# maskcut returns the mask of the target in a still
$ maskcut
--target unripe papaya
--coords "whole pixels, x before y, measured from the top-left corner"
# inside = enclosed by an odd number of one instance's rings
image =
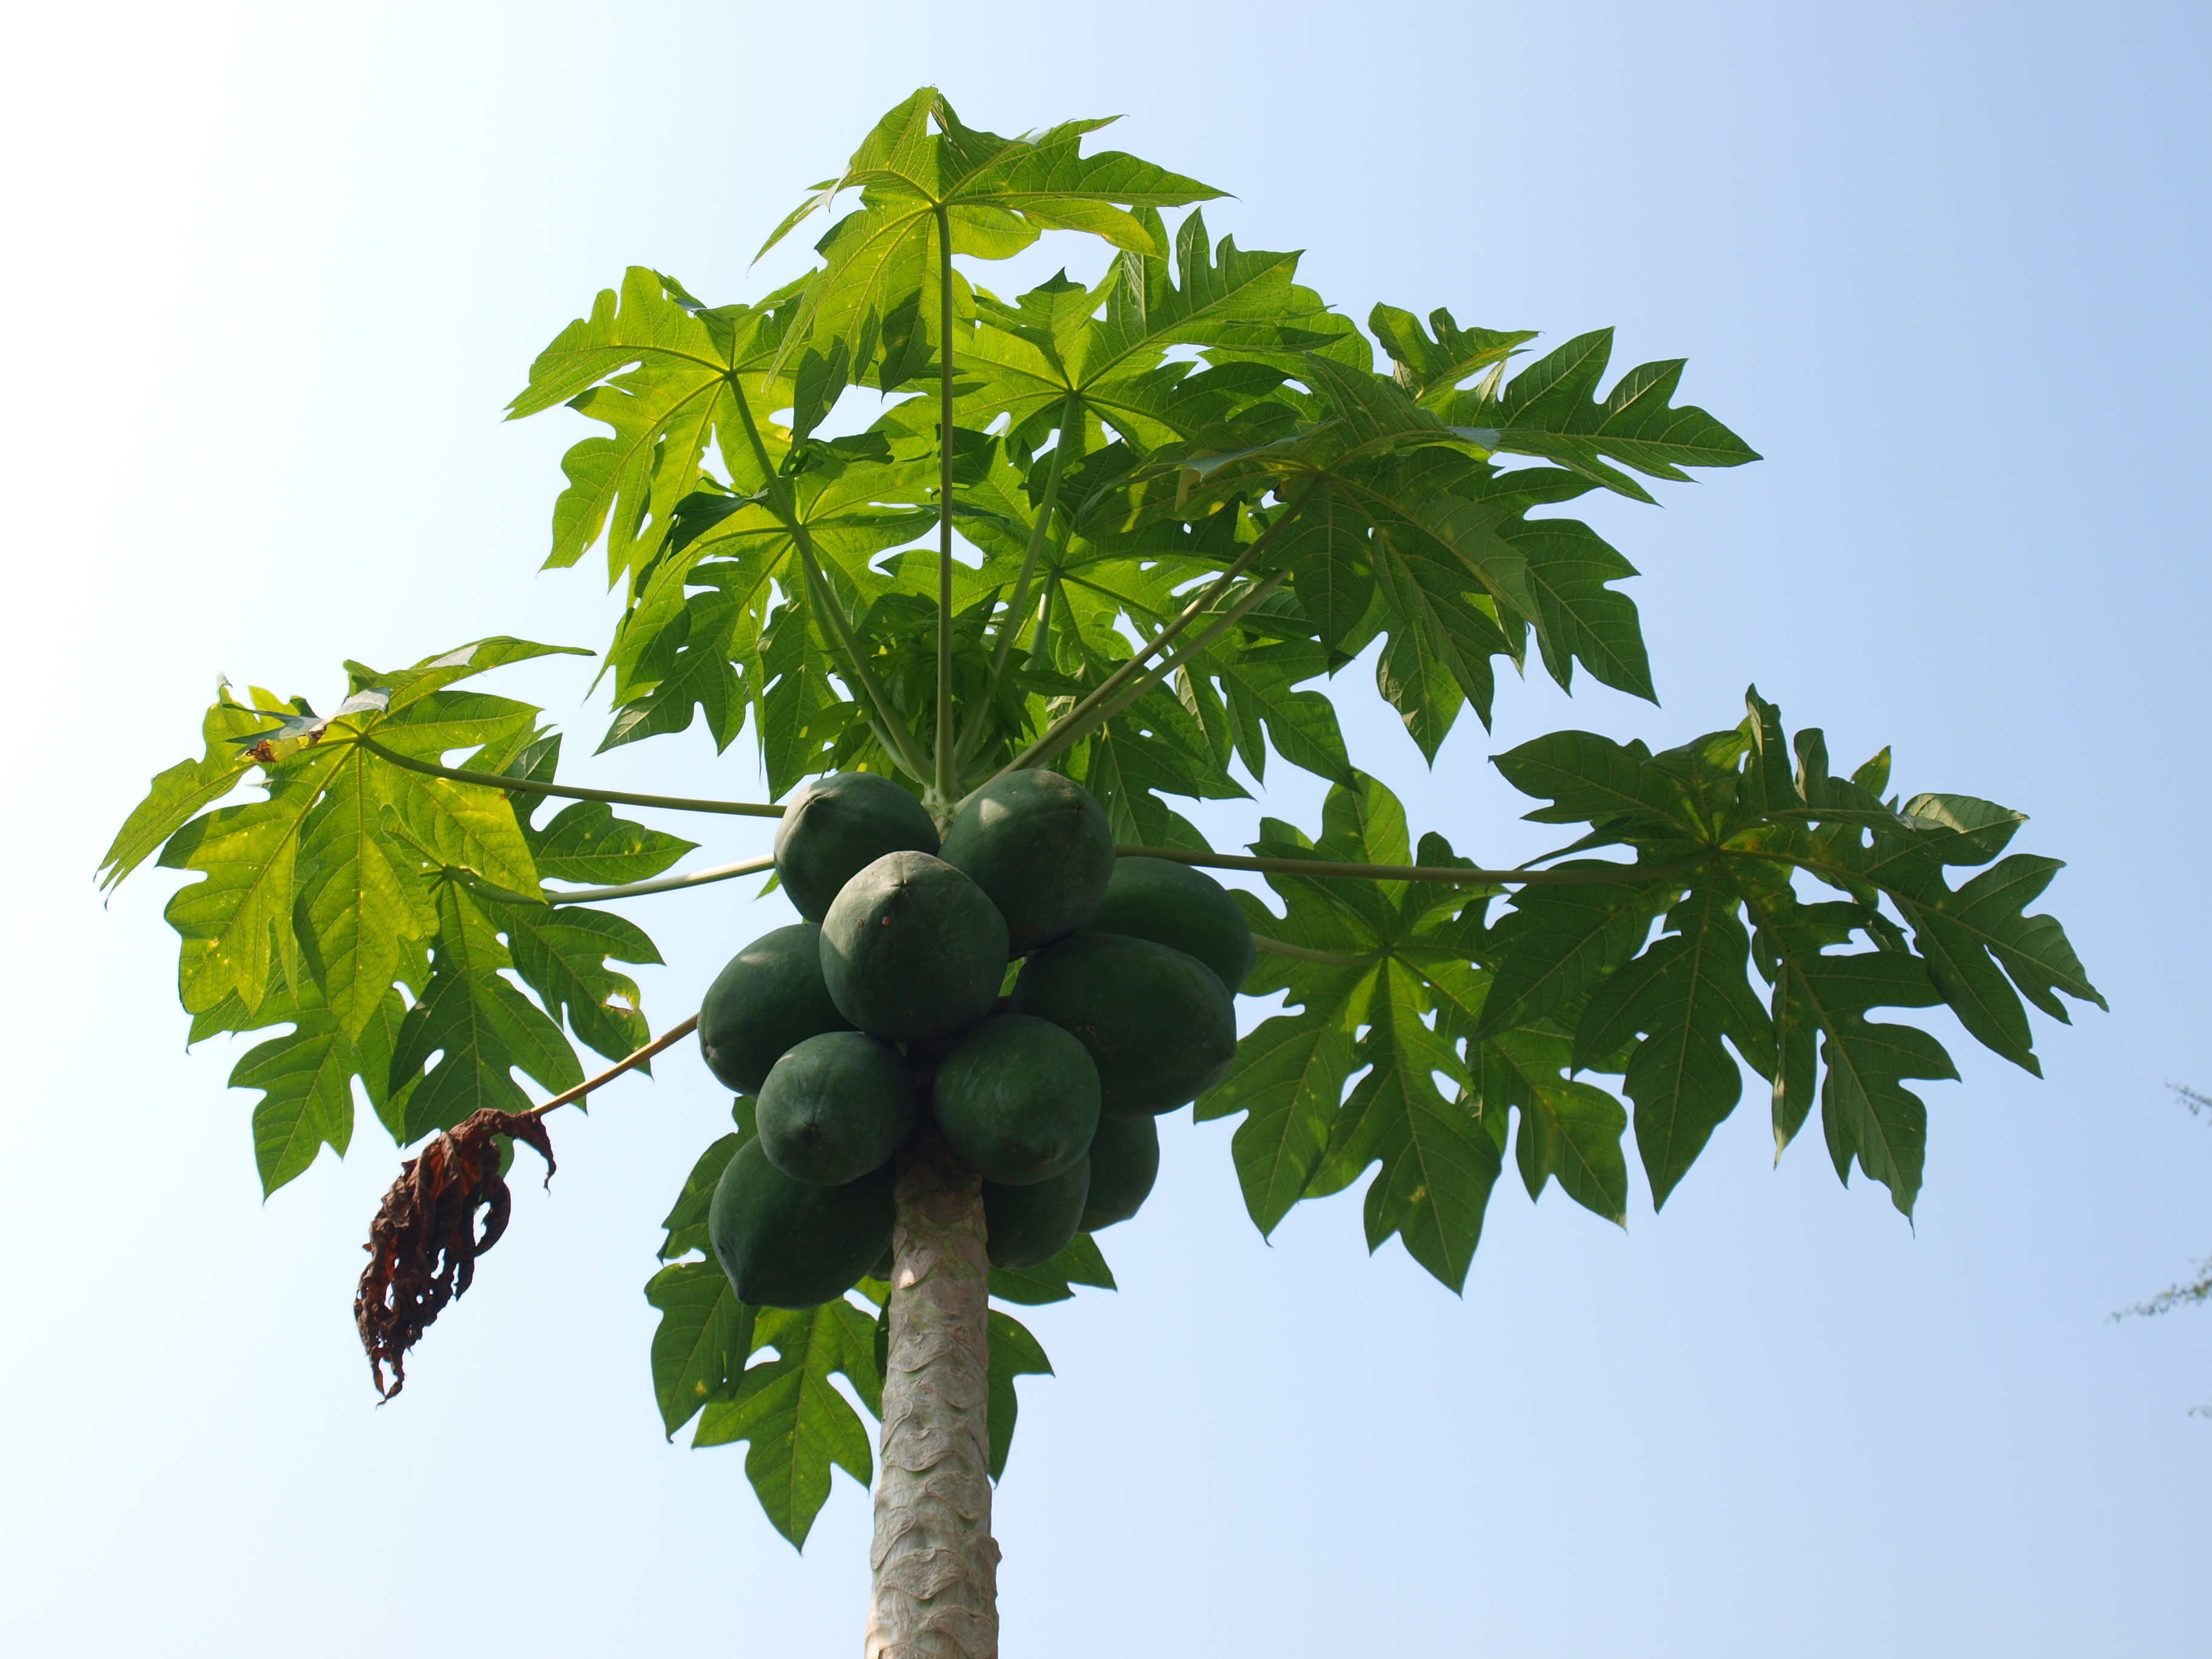
[[[1097,1069],[1079,1040],[1057,1025],[1024,1014],[1006,1013],[985,1019],[957,1037],[936,1071],[932,1096],[937,1125],[959,1160],[986,1180],[1005,1185],[1026,1185],[1063,1174],[1083,1158],[1097,1126],[1100,1095]]]
[[[939,856],[971,877],[1002,912],[1008,926],[1010,955],[1018,956],[1084,926],[1105,890],[1115,863],[1111,829],[1103,810],[1086,789],[1061,775],[1032,768],[993,780],[969,796],[947,832]]]
[[[1211,969],[1232,994],[1238,992],[1255,963],[1255,950],[1250,927],[1227,890],[1203,871],[1170,860],[1146,857],[1118,859],[1103,897],[1085,927],[1089,931],[1144,938],[1194,957]]]
[[[1149,1115],[1116,1115],[1103,1116],[1090,1149],[1091,1178],[1079,1228],[1091,1233],[1133,1217],[1151,1192],[1157,1177],[1160,1157],[1157,1119]]]
[[[920,802],[890,779],[872,772],[842,772],[807,782],[787,801],[773,848],[781,885],[803,915],[819,923],[849,878],[878,859],[896,850],[936,854],[939,842],[934,823]]]
[[[1197,958],[1164,945],[1123,935],[1084,932],[1036,951],[1024,966],[1011,998],[1012,1009],[1047,1019],[1077,1036],[1089,1052],[1100,1076],[1102,1110],[1109,1114],[1158,1115],[1189,1102],[1220,1079],[1233,1060],[1236,1045],[1234,1001],[1215,974]]]
[[[1006,971],[1007,935],[1005,920],[981,889],[955,867],[928,854],[902,850],[877,860],[845,884],[823,924],[819,941],[822,971],[831,1000],[848,1021],[871,1035],[891,1042],[915,1042],[951,1036],[990,1012]]]
[[[701,1007],[698,1031],[702,1054],[710,1071],[726,1087],[743,1094],[757,1094],[774,1065],[793,1046],[820,1033],[852,1028],[830,996],[822,971],[817,925],[802,922],[773,931],[746,945],[726,964],[708,990]]]
[[[918,1111],[918,1091],[904,1056],[892,1044],[856,1030],[826,1032],[794,1046],[778,1060],[758,1093],[756,1120],[759,1139],[769,1161],[787,1176],[812,1185],[837,1187],[884,1165],[910,1133]]]
[[[1067,1171],[1045,1181],[1011,1186],[986,1181],[981,1185],[987,1236],[987,1254],[991,1265],[1010,1268],[1032,1267],[1047,1261],[1067,1246],[1077,1231],[1091,1176],[1087,1155]]]
[[[725,1168],[709,1208],[708,1230],[714,1253],[741,1301],[754,1304],[802,1310],[836,1298],[859,1281],[890,1243],[894,1217],[894,1170],[890,1164],[845,1186],[819,1187],[793,1180],[774,1167],[756,1136],[744,1141]]]

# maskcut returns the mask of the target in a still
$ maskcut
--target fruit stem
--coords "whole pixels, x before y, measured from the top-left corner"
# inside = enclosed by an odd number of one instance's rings
[[[989,1477],[988,1269],[981,1186],[932,1133],[921,1136],[900,1154],[878,1472],[875,1497],[871,1607],[865,1647],[866,1659],[900,1659],[924,1654],[995,1656],[999,1650],[995,1576],[1000,1552],[990,1531],[992,1492]]]

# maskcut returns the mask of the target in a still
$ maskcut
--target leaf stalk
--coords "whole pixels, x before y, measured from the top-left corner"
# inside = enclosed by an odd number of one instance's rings
[[[1356,863],[1289,858],[1256,857],[1134,845],[1116,845],[1116,856],[1159,858],[1198,866],[1330,878],[1449,883],[1471,885],[1557,885],[1644,883],[1677,878],[1691,873],[1707,861],[1709,854],[1666,866],[1647,868],[1629,865],[1559,870],[1505,870]]]
[[[894,742],[887,747],[894,760],[920,782],[929,778],[931,768],[896,709],[870,668],[849,619],[830,587],[817,558],[809,529],[798,514],[785,481],[770,459],[739,378],[732,374],[728,381],[751,450],[766,478],[771,509],[792,534],[814,605],[829,618],[832,629],[850,659],[855,680],[877,712]]]
[[[939,425],[940,434],[939,612],[933,788],[941,800],[951,801],[954,793],[955,744],[952,710],[952,617],[954,426],[954,303],[949,210],[941,201],[935,209],[939,245],[940,325]]]
[[[404,755],[363,734],[355,738],[360,746],[387,763],[412,772],[520,793],[704,813],[780,818],[786,810],[780,805],[736,802],[664,796],[638,793],[547,783],[466,769],[453,768]]]
[[[1036,764],[1042,756],[1058,752],[1066,744],[1056,741],[1067,728],[1077,727],[1066,741],[1072,742],[1098,722],[1091,717],[1097,708],[1141,671],[1149,659],[1167,647],[1198,617],[1205,613],[1300,513],[1319,487],[1321,480],[1317,476],[1283,509],[1243,554],[1149,642],[1043,733],[1028,750],[1000,769],[996,777]]]
[[[976,747],[1015,638],[1018,635],[1036,571],[1057,504],[1071,430],[1079,405],[1079,394],[1071,388],[1064,402],[1058,436],[1048,465],[1046,483],[1012,594],[1000,628],[981,697],[970,714],[958,746],[958,756],[964,760]]]
[[[1287,579],[1287,572],[1277,572],[1258,583],[1204,633],[1172,658],[1156,665],[1109,702],[1102,706],[1080,729],[1070,725],[1059,727],[1060,736],[1046,735],[1036,746],[1035,765],[1048,761],[1091,730],[1106,724],[1159,683],[1194,659]]]
[[[700,1016],[695,1012],[651,1042],[600,1073],[518,1115],[537,1119],[563,1105],[576,1102],[625,1073],[644,1064],[696,1030]]]

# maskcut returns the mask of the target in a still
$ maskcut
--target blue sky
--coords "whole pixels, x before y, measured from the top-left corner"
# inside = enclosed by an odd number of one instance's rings
[[[375,1410],[349,1316],[361,1236],[397,1158],[374,1127],[264,1206],[223,1042],[185,1055],[158,872],[100,906],[89,872],[149,774],[185,753],[217,673],[330,700],[343,656],[400,662],[494,631],[598,645],[613,611],[589,570],[537,574],[560,454],[582,422],[497,421],[534,351],[632,262],[671,270],[709,299],[750,298],[791,266],[746,264],[765,229],[918,82],[1000,131],[1122,111],[1110,141],[1236,192],[1207,216],[1248,246],[1309,248],[1303,276],[1356,317],[1378,300],[1549,337],[1617,325],[1617,365],[1686,356],[1685,389],[1769,457],[1638,506],[1577,503],[1631,557],[1662,705],[1536,680],[1502,690],[1494,732],[1463,720],[1431,773],[1354,665],[1335,687],[1354,738],[1425,827],[1493,863],[1541,844],[1486,757],[1563,725],[1666,743],[1737,720],[1750,681],[1850,764],[1893,743],[1898,785],[1991,796],[2033,815],[2018,845],[2070,860],[2049,896],[2114,1010],[2039,1028],[2039,1083],[1941,1026],[1965,1077],[1931,1087],[1929,1173],[1915,1226],[1802,1143],[1778,1168],[1753,1097],[1656,1218],[1639,1189],[1626,1232],[1502,1182],[1463,1300],[1389,1247],[1367,1259],[1352,1196],[1301,1207],[1266,1245],[1242,1212],[1221,1126],[1170,1120],[1160,1192],[1106,1243],[1123,1289],[1037,1314],[1059,1376],[1030,1382],[997,1519],[1009,1654],[2199,1654],[2204,1494],[2212,1455],[2212,1312],[2107,1323],[2212,1249],[2212,1138],[2165,1085],[2211,1080],[2203,491],[2207,24],[2184,6],[1205,6],[1103,9],[511,5],[50,9],[17,22],[4,124],[17,374],[0,435],[14,514],[9,562],[12,1076],[0,1096],[0,1595],[22,1652],[370,1655],[404,1625],[421,1655],[849,1651],[864,1606],[867,1502],[844,1478],[799,1558],[758,1516],[734,1451],[664,1446],[645,1374],[655,1224],[727,1104],[699,1066],[673,1064],[556,1127],[562,1167],[424,1346],[404,1399]],[[670,960],[644,981],[656,1024],[680,1018],[731,951],[790,914],[729,884],[640,915]],[[590,763],[594,780],[688,793],[750,793],[755,762],[692,733]],[[544,702],[588,749],[605,717],[573,671],[531,667],[497,688]],[[1312,821],[1318,789],[1279,767],[1264,801],[1206,817],[1221,845],[1265,811]],[[703,832],[702,862],[765,849],[743,823]]]

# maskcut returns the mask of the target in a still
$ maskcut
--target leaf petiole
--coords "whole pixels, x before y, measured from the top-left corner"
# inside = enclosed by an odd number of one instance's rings
[[[854,678],[894,741],[886,747],[896,763],[920,782],[931,776],[931,763],[921,752],[893,704],[870,668],[848,617],[830,586],[816,556],[809,529],[798,514],[789,495],[787,485],[770,459],[739,378],[733,374],[727,381],[755,459],[766,477],[770,508],[792,534],[814,604],[824,613],[850,660]]]
[[[1143,669],[1148,659],[1164,650],[1214,603],[1302,510],[1321,484],[1317,475],[1275,518],[1243,553],[1146,645],[1052,726],[1028,750],[1000,769],[994,777],[1036,764],[1040,757],[1055,752],[1097,723],[1092,714]],[[1073,732],[1062,741],[1063,732]]]
[[[1070,445],[1070,433],[1078,416],[1079,394],[1071,389],[1064,401],[1058,437],[1048,469],[1046,485],[1024,552],[1024,560],[999,633],[982,694],[971,714],[957,752],[963,761],[972,754],[979,743],[994,695],[1000,684],[1012,643],[1018,634],[1036,568],[1058,501],[1064,465]]]
[[[516,793],[581,800],[717,814],[781,818],[785,810],[781,805],[733,802],[674,797],[547,783],[471,769],[453,768],[400,754],[364,734],[355,738],[361,747],[391,764],[416,773]]]
[[[1032,748],[1032,765],[1043,763],[1091,731],[1106,723],[1164,679],[1200,655],[1287,579],[1287,573],[1279,571],[1260,582],[1194,641],[1172,658],[1157,665],[1110,701],[1099,707],[1081,726],[1062,722],[1057,738],[1048,733]]]
[[[1705,865],[1711,854],[1656,868],[1629,865],[1556,870],[1504,870],[1352,863],[1312,860],[1248,856],[1124,844],[1115,848],[1116,856],[1159,858],[1198,866],[1332,878],[1431,882],[1474,885],[1561,885],[1649,882],[1685,876]]]
[[[527,1117],[540,1117],[562,1106],[576,1102],[621,1075],[645,1063],[696,1030],[700,1018],[696,1012],[612,1066],[519,1115]]]

